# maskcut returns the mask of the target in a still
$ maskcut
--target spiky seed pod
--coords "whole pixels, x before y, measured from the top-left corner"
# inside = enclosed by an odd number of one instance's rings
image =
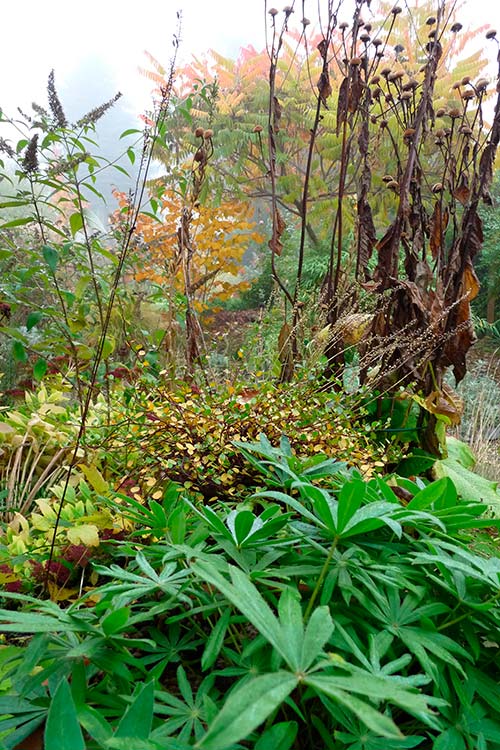
[[[448,110],[448,116],[453,119],[456,119],[460,117],[462,113],[460,109],[457,107],[453,107]]]
[[[404,101],[409,100],[413,98],[413,95],[411,91],[406,90],[401,93],[400,97],[399,97],[401,101]]]
[[[473,131],[472,130],[469,126],[464,124],[465,125],[460,126],[459,131],[462,134],[468,136],[472,135]]]
[[[497,33],[495,29],[490,29],[486,34],[486,39],[490,40],[495,38]]]
[[[446,112],[445,108],[441,107],[442,108],[438,108],[438,109],[435,114],[436,114],[436,117],[441,117],[445,116]]]
[[[454,33],[458,33],[463,27],[461,23],[457,22],[451,26],[451,32]]]
[[[431,16],[426,19],[426,24],[430,26],[435,24],[436,22],[436,18],[433,16]]]
[[[372,89],[372,97],[375,99],[379,99],[382,94],[383,94],[383,90],[379,87],[374,87],[376,88]]]
[[[202,138],[204,134],[204,128],[199,126],[199,127],[196,128],[195,132],[195,136],[198,138]]]
[[[439,193],[443,191],[443,184],[440,182],[438,182],[434,184],[431,189],[432,193],[435,194]]]
[[[435,131],[435,136],[438,138],[444,138],[446,134],[444,129],[440,128]]]

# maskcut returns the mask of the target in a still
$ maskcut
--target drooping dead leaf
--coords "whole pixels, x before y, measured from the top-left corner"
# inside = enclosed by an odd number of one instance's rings
[[[328,70],[324,69],[321,74],[318,83],[318,89],[320,98],[322,103],[326,109],[328,109],[327,100],[332,93],[332,87],[330,83],[329,75]]]
[[[278,208],[276,208],[274,216],[273,229],[273,235],[271,239],[268,244],[273,253],[279,256],[281,255],[283,248],[283,244],[281,241],[281,237],[286,227],[286,224]]]
[[[463,205],[465,205],[469,199],[471,192],[469,187],[469,183],[467,175],[463,171],[460,176],[460,179],[458,184],[453,192],[453,196]]]
[[[337,106],[336,131],[337,136],[339,135],[343,124],[347,120],[349,89],[349,80],[346,76],[343,80],[340,86],[339,91]]]
[[[443,416],[448,419],[450,424],[454,426],[460,424],[464,406],[463,400],[460,397],[452,388],[445,383],[440,390],[436,390],[430,393],[426,398],[423,404],[424,408],[429,412],[438,416]]]
[[[447,207],[443,208],[441,203],[438,199],[435,204],[434,210],[430,222],[430,248],[432,256],[434,260],[441,256],[442,256],[444,237],[449,219],[449,211]]]

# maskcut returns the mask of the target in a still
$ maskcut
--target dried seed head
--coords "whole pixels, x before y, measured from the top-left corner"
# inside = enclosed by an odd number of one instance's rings
[[[376,47],[383,45],[383,43],[382,39],[378,38],[376,38],[372,40],[372,44]]]
[[[440,128],[435,130],[435,136],[438,138],[444,138],[446,134],[444,129]]]
[[[285,6],[283,9],[283,11],[287,16],[294,12],[292,6]]]
[[[405,139],[409,139],[413,137],[416,131],[415,128],[408,128],[404,131],[403,136]]]
[[[463,27],[461,23],[457,22],[451,26],[451,32],[454,33],[458,33]]]
[[[370,40],[370,36],[368,33],[364,33],[360,35],[360,39],[363,43],[367,44]]]
[[[213,136],[213,131],[212,129],[209,129],[205,130],[203,135],[204,137],[204,139],[208,140],[212,138]]]
[[[451,89],[454,90],[459,89],[461,85],[461,82],[454,82],[452,85]]]
[[[273,7],[269,9],[268,13],[273,17],[277,15],[278,14],[278,10],[274,7]]]
[[[475,97],[475,93],[471,90],[469,89],[467,90],[462,92],[461,96],[463,100],[469,100]]]
[[[355,67],[361,65],[362,61],[363,60],[359,57],[352,57],[350,61],[350,65],[355,66]]]
[[[199,138],[203,137],[204,133],[204,128],[202,127],[197,127],[195,131],[195,136]]]
[[[399,183],[395,180],[391,180],[391,181],[386,183],[386,187],[389,189],[397,191],[399,188]]]
[[[468,136],[472,135],[472,130],[470,127],[470,126],[464,124],[460,126],[459,131],[462,134]]]
[[[263,127],[260,125],[255,125],[253,129],[253,133],[259,133],[263,131]]]
[[[387,78],[390,74],[392,72],[392,68],[387,66],[383,68],[382,68],[381,72],[380,70],[381,75]]]
[[[457,107],[453,107],[449,109],[447,113],[450,118],[455,119],[460,117],[462,113],[460,109]]]
[[[370,117],[370,120],[372,124],[376,124],[378,122],[378,118],[377,116],[372,114]]]
[[[308,26],[311,23],[309,19],[305,17],[303,18],[302,18],[301,22],[304,27]]]
[[[380,128],[383,129],[387,127],[388,126],[388,122],[384,119],[380,121]]]
[[[486,34],[486,39],[490,40],[495,38],[497,33],[495,29],[490,29]]]
[[[400,14],[401,12],[402,14],[402,8],[399,6],[394,6],[391,11],[391,13],[395,16]]]
[[[379,99],[382,94],[383,94],[383,90],[379,87],[375,87],[371,92],[374,99]]]
[[[468,85],[471,81],[471,80],[470,76],[464,76],[461,81],[461,85],[464,86]]]
[[[401,101],[404,101],[409,100],[413,98],[413,95],[411,91],[407,90],[401,93],[399,98],[400,98]]]
[[[348,23],[344,21],[339,24],[339,28],[343,33],[349,26],[349,24]]]
[[[445,108],[441,107],[442,108],[438,108],[438,109],[435,114],[436,114],[436,117],[441,117],[445,116],[446,112]]]
[[[486,90],[487,87],[489,82],[487,78],[481,78],[476,82],[475,87],[478,92],[482,92]]]
[[[404,77],[404,72],[402,71],[394,71],[388,75],[388,81],[393,82],[399,80]]]
[[[431,39],[431,40],[436,38],[437,33],[438,32],[434,29],[430,31],[428,35],[428,38]]]
[[[378,75],[374,75],[370,81],[370,83],[371,85],[376,86],[380,81],[380,76]]]
[[[429,16],[426,20],[426,24],[430,26],[435,24],[436,22],[436,18],[433,16]]]
[[[391,175],[387,174],[383,176],[382,181],[386,183],[388,183],[392,181],[394,181],[394,179]]]
[[[369,33],[371,32],[372,28],[372,24],[370,23],[365,23],[364,26],[366,32]]]
[[[433,194],[439,193],[443,191],[443,185],[441,182],[437,182],[432,186],[431,190]]]
[[[387,93],[385,97],[385,101],[390,104],[394,102],[394,98],[391,93]]]
[[[396,44],[398,45],[395,45],[394,50],[396,54],[397,55],[404,51],[404,46],[400,44]]]

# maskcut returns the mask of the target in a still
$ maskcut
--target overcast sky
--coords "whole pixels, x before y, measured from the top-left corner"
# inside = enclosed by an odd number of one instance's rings
[[[67,89],[72,89],[73,99],[81,95],[83,109],[92,100],[92,90],[96,89],[96,103],[111,96],[119,89],[125,94],[124,104],[129,110],[142,111],[147,106],[150,83],[138,73],[138,68],[147,64],[144,55],[145,48],[167,66],[172,49],[171,42],[176,26],[176,11],[180,9],[183,15],[181,53],[185,57],[212,48],[225,55],[235,54],[242,45],[253,44],[256,48],[264,47],[266,18],[264,11],[264,0],[149,0],[145,2],[126,0],[22,0],[1,0],[2,36],[0,43],[0,106],[11,112],[16,105],[27,109],[33,99],[45,105],[45,87],[48,74],[53,67],[56,72],[56,83],[63,97]],[[460,18],[466,26],[489,23],[500,30],[500,0],[466,0]],[[307,13],[312,18],[318,0],[305,0]],[[280,11],[287,0],[268,0],[268,7],[274,4]],[[297,22],[302,15],[302,0],[295,0]],[[489,54],[494,57],[496,46],[489,44]],[[408,0],[408,6],[415,6],[415,0]],[[351,16],[346,9],[346,20]]]

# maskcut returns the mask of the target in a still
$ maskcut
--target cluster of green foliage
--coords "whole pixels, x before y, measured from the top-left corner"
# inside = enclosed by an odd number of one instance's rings
[[[93,565],[100,582],[69,607],[15,593],[5,593],[0,622],[8,640],[1,652],[0,730],[5,748],[14,748],[37,727],[44,725],[45,747],[98,748],[141,747],[152,750],[292,748],[297,738],[309,747],[364,749],[499,747],[500,715],[496,699],[500,613],[498,602],[499,560],[474,551],[479,527],[498,522],[480,519],[485,506],[458,497],[450,479],[428,483],[397,478],[364,480],[358,472],[332,460],[315,466],[296,458],[285,440],[278,449],[262,438],[258,444],[244,444],[243,452],[264,475],[266,488],[245,498],[241,504],[195,505],[181,492],[168,492],[156,506],[123,508],[150,536],[115,543],[110,564]],[[27,647],[16,640],[22,635],[32,636]]]

